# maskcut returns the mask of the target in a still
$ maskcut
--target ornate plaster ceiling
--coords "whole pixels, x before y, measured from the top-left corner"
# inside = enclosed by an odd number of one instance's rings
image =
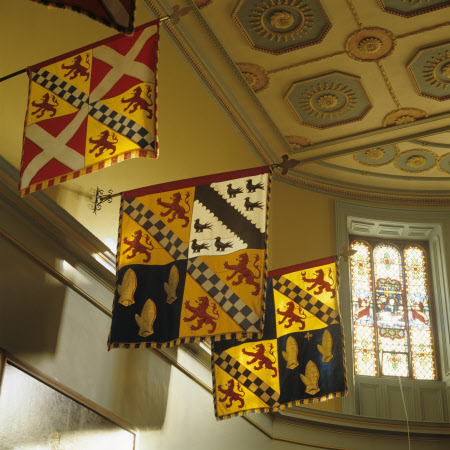
[[[450,78],[450,1],[440,0],[215,0],[193,2],[185,0],[195,8],[198,19],[217,39],[254,92],[260,106],[268,115],[284,141],[286,153],[299,163],[284,176],[288,181],[341,195],[398,201],[444,203],[450,199]],[[263,148],[261,154],[270,163],[281,162],[283,147],[269,144],[269,150]],[[244,95],[236,98],[245,110]]]

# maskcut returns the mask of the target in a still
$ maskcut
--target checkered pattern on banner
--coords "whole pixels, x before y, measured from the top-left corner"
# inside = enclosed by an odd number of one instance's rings
[[[231,318],[247,332],[257,332],[259,331],[256,325],[260,323],[260,317],[233,292],[199,257],[188,261],[187,271],[192,277],[222,308]]]
[[[277,290],[282,294],[286,296],[298,304],[303,308],[328,325],[340,323],[340,317],[337,311],[325,304],[315,297],[302,289],[293,282],[282,276],[273,279],[273,288]]]
[[[226,352],[222,352],[220,355],[214,354],[214,364],[223,369],[228,374],[249,390],[270,407],[275,407],[280,406],[278,402],[280,394],[248,369],[233,358]]]
[[[142,227],[176,260],[187,259],[188,251],[188,246],[151,211],[136,199],[132,199],[131,202],[126,200],[124,202],[124,207],[123,212],[127,214]]]
[[[100,122],[122,135],[127,137],[134,142],[140,147],[145,150],[151,148],[150,144],[154,141],[154,137],[143,127],[131,119],[126,117],[111,109],[99,101],[91,105],[90,106],[89,115]]]
[[[33,81],[50,91],[75,107],[79,109],[88,104],[89,95],[79,90],[75,87],[44,69],[39,69],[33,74],[32,79]]]

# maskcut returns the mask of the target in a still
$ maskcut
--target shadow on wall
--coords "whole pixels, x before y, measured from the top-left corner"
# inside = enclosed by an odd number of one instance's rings
[[[121,411],[121,416],[138,428],[155,429],[161,429],[164,424],[167,406],[171,371],[171,365],[157,356],[154,351],[146,349],[116,349],[111,351],[123,353],[120,358],[121,362],[116,372],[116,389],[114,411]]]
[[[66,290],[65,286],[52,277],[10,243],[0,237],[0,253],[3,264],[0,273],[0,284],[1,288],[0,303],[0,346],[15,354],[45,352],[55,354]]]

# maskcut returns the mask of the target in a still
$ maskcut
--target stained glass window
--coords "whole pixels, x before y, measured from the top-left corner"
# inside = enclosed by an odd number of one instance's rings
[[[422,246],[407,244],[353,240],[350,248],[357,251],[350,259],[352,299],[354,360],[356,374],[375,376],[396,376],[432,380],[436,379],[430,309],[426,254]]]

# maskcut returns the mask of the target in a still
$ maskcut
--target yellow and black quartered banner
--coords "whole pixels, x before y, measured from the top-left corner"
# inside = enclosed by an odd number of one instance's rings
[[[235,337],[242,338],[262,336],[266,273],[267,218],[270,189],[270,175],[268,166],[169,183],[124,193],[122,199],[117,258],[117,283],[108,348],[125,347],[164,347],[186,342],[194,342]]]
[[[262,339],[236,340],[213,342],[212,352],[213,391],[216,418],[220,420],[248,413],[276,411],[290,406],[321,401],[345,395],[347,391],[343,337],[337,294],[338,274],[335,257],[268,272],[264,333]]]

